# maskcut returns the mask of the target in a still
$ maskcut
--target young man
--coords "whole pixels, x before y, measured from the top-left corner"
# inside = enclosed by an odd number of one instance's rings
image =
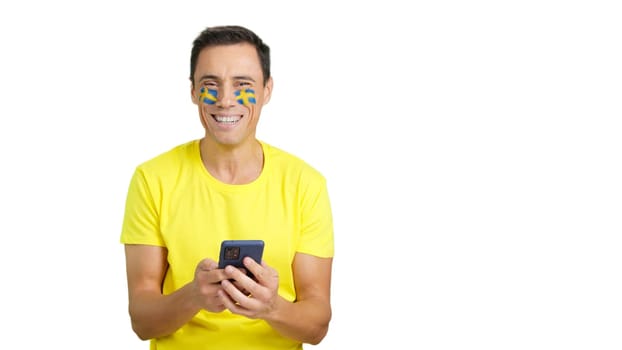
[[[177,146],[139,165],[130,181],[121,238],[125,248],[130,314],[133,330],[142,340],[151,339],[151,349],[302,349],[303,343],[318,344],[326,335],[331,317],[330,291],[333,250],[333,222],[325,178],[319,172],[299,158],[256,138],[256,128],[262,108],[270,99],[273,83],[270,73],[270,48],[252,31],[238,26],[208,27],[195,39],[191,54],[191,98],[197,108],[206,136]],[[260,239],[266,243],[261,263],[246,257],[243,270],[230,266],[218,269],[220,241],[232,239]],[[244,269],[252,273],[255,278],[247,277]]]

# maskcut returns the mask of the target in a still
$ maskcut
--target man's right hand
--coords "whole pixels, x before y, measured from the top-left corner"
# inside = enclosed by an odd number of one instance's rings
[[[222,312],[225,308],[225,307],[219,295],[219,291],[222,290],[220,282],[225,279],[227,279],[223,269],[218,269],[218,263],[215,261],[207,258],[200,261],[197,265],[194,276],[193,285],[195,300],[202,308],[208,311],[216,313]]]

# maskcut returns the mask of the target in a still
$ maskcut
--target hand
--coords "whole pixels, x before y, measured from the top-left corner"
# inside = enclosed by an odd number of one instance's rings
[[[195,300],[202,308],[208,311],[218,313],[226,309],[226,307],[219,293],[222,290],[221,283],[224,279],[228,278],[222,269],[218,269],[218,263],[210,259],[204,259],[198,263],[195,270],[194,279],[192,283],[194,292]]]
[[[231,266],[227,266],[224,270],[226,277],[220,283],[222,289],[218,292],[223,305],[233,313],[245,316],[249,318],[262,318],[274,310],[278,297],[278,291],[279,279],[277,271],[269,266],[263,260],[261,265],[257,263],[252,259],[247,257],[243,261],[245,268],[253,274],[255,279],[250,278],[242,271]]]

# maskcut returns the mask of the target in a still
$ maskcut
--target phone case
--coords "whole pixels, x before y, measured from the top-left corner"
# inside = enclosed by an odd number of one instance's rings
[[[264,247],[264,240],[226,240],[221,243],[219,262],[219,268],[223,268],[229,265],[237,267],[244,267],[242,262],[245,257],[249,256],[258,263],[261,263]]]

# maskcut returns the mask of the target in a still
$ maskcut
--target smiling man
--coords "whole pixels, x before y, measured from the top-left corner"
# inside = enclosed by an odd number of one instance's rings
[[[317,344],[326,336],[332,315],[330,299],[331,274],[334,249],[332,213],[325,179],[321,173],[299,158],[256,138],[256,130],[262,109],[270,100],[273,84],[270,69],[270,48],[253,32],[241,26],[221,26],[206,28],[194,41],[190,60],[191,99],[196,106],[205,134],[203,138],[185,142],[138,165],[130,181],[121,236],[125,249],[130,317],[133,330],[143,340],[149,339],[152,349],[302,349],[304,343]],[[262,262],[245,257],[243,270],[233,266],[218,269],[219,250],[222,240],[263,240],[265,244]]]
[[[191,93],[193,102],[198,105],[202,123],[207,135],[201,142],[201,150],[203,161],[208,171],[220,180],[233,184],[241,184],[253,181],[260,174],[263,164],[263,154],[260,144],[254,137],[262,106],[269,102],[273,82],[270,76],[264,76],[257,48],[249,43],[242,43],[214,46],[205,48],[199,52],[194,68]],[[233,168],[243,163],[245,168],[241,173]],[[212,97],[207,100],[215,103],[205,103],[205,94]]]

